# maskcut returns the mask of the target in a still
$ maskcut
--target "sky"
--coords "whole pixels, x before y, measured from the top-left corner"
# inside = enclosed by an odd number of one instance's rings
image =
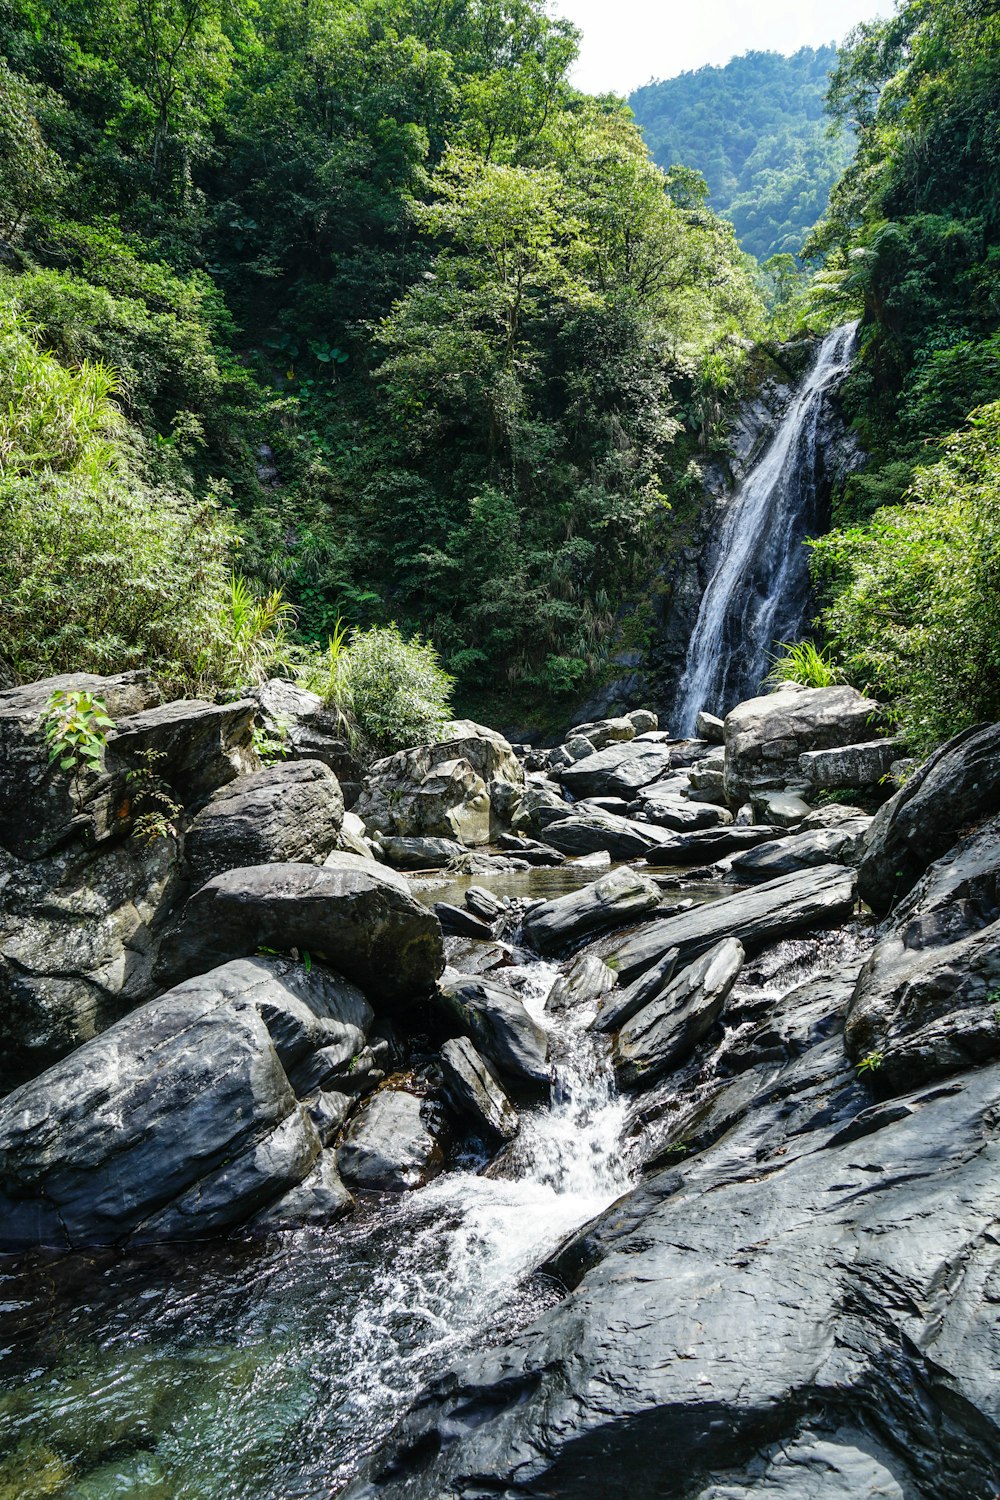
[[[840,41],[856,22],[892,12],[891,0],[555,0],[551,10],[572,20],[583,32],[582,55],[573,82],[588,92],[614,91],[624,95],[653,78],[666,78],[706,64],[721,64],[749,50],[774,50],[790,54],[801,46]]]

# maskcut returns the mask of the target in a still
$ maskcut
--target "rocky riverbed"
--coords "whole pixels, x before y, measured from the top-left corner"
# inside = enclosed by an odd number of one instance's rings
[[[280,682],[234,705],[160,704],[141,675],[66,680],[0,693],[0,977],[6,1097],[0,1103],[0,1495],[97,1497],[448,1496],[984,1497],[1000,1489],[997,1128],[1000,1105],[1000,725],[965,733],[915,771],[881,727],[879,707],[849,689],[786,689],[699,722],[697,739],[672,740],[646,711],[576,727],[557,750],[531,750],[468,721],[361,774],[318,701]],[[115,723],[95,772],[69,779],[48,765],[39,732],[52,688],[100,692]],[[150,748],[176,815],[161,839],[137,840],[130,774]],[[280,713],[290,755],[261,767],[253,729]]]

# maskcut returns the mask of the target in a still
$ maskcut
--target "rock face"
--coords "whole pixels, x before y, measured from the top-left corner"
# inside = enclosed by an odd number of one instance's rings
[[[329,767],[320,761],[302,760],[273,766],[237,780],[213,795],[192,822],[185,840],[186,863],[192,883],[198,886],[229,869],[278,862],[322,864],[334,847],[345,812],[339,781]]]
[[[483,978],[449,973],[442,980],[439,987],[440,1000],[446,1012],[470,1038],[478,1049],[504,1076],[536,1085],[547,1085],[549,1079],[548,1040],[544,1031],[530,1016],[519,997],[502,985]]]
[[[283,679],[271,679],[253,694],[258,707],[258,718],[263,728],[290,758],[321,761],[332,770],[340,782],[355,791],[362,778],[362,769],[344,734],[343,723],[336,711],[326,709],[320,696]]]
[[[881,739],[854,745],[805,752],[799,758],[799,770],[804,779],[816,788],[875,788],[890,776],[893,765],[904,752],[901,740]]]
[[[824,750],[870,740],[872,728],[880,713],[879,704],[846,686],[811,689],[791,685],[776,692],[744,702],[732,710],[725,718],[725,790],[731,806],[743,804],[754,790],[781,789],[797,779],[799,758],[806,751]]]
[[[116,733],[110,734],[105,759],[109,770],[122,776],[146,753],[157,757],[155,769],[186,807],[260,766],[252,745],[252,729],[256,705],[251,699],[225,704],[213,704],[194,699],[181,699],[118,719]]]
[[[726,938],[686,968],[624,1024],[616,1039],[613,1053],[616,1078],[625,1089],[645,1087],[685,1060],[699,1043],[705,1039],[718,1019],[743,964],[745,950],[736,939]]]
[[[393,881],[379,875],[373,861],[371,868],[317,868],[300,864],[276,864],[230,871],[210,881],[188,901],[161,952],[160,971],[164,979],[174,982],[264,947],[287,951],[292,948],[325,958],[374,999],[403,1002],[429,992],[444,966],[443,938],[437,918]]]
[[[844,1032],[848,1051],[855,1064],[869,1058],[872,1086],[881,1095],[907,1091],[932,1080],[1000,1057],[1000,816],[958,844],[929,870],[893,913],[880,940],[858,979]]]
[[[740,878],[773,879],[796,871],[830,863],[855,864],[860,856],[863,838],[870,821],[865,817],[855,821],[844,821],[831,828],[822,828],[793,834],[776,841],[764,843],[736,856],[732,861],[731,870]]]
[[[491,1142],[506,1143],[513,1139],[519,1128],[518,1116],[505,1092],[485,1061],[465,1036],[448,1040],[441,1049],[441,1057],[446,1095],[455,1111],[469,1121],[478,1132]]]
[[[247,1221],[307,1179],[321,1161],[322,1143],[302,1099],[321,1086],[354,1090],[373,1014],[360,992],[328,972],[277,959],[239,960],[198,977],[146,1004],[0,1103],[0,1246],[6,1250],[39,1244],[63,1248],[138,1240],[187,1239],[224,1231]]]
[[[541,838],[563,854],[577,856],[606,851],[614,861],[640,857],[662,844],[669,835],[652,826],[609,814],[593,812],[577,816],[572,815],[547,824],[541,832]]]
[[[660,891],[653,881],[633,870],[621,869],[610,873],[591,885],[550,901],[540,902],[529,909],[522,922],[522,940],[539,954],[553,954],[564,950],[588,935],[631,924],[651,914],[660,904]]]
[[[668,746],[634,741],[627,744],[616,744],[576,762],[561,772],[562,785],[575,797],[612,796],[632,801],[641,788],[660,779],[671,767],[671,751]]]
[[[693,865],[716,860],[754,848],[759,845],[772,842],[781,836],[782,829],[768,825],[750,826],[726,826],[706,829],[672,836],[646,855],[647,863],[660,867],[674,865]]]
[[[402,1191],[420,1186],[439,1171],[443,1160],[442,1148],[424,1118],[424,1106],[419,1098],[405,1090],[385,1088],[375,1092],[351,1121],[337,1154],[337,1164],[342,1177],[352,1188],[379,1191]]]
[[[685,965],[727,936],[735,937],[749,950],[790,933],[828,925],[851,914],[854,900],[854,873],[840,865],[825,865],[816,869],[799,872],[647,925],[640,932],[611,948],[608,961],[626,983],[653,965],[671,948],[678,949],[680,965]]]
[[[868,834],[859,869],[859,893],[880,916],[909,891],[932,862],[946,853],[964,828],[1000,811],[1000,723],[964,731],[938,750],[877,813]]]

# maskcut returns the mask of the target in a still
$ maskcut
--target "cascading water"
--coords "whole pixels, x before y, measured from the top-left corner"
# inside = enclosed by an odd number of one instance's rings
[[[755,695],[766,672],[768,655],[775,641],[798,637],[809,597],[808,563],[803,540],[818,529],[821,470],[820,430],[824,398],[849,370],[857,323],[836,328],[825,338],[814,365],[789,408],[767,450],[743,482],[726,512],[717,546],[717,562],[702,598],[676,700],[673,729],[680,735],[692,735],[701,708],[721,715],[739,701]]]

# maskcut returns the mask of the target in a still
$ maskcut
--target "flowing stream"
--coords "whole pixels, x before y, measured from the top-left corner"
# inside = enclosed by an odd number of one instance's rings
[[[501,1339],[549,1305],[557,1292],[534,1270],[568,1233],[599,1212],[631,1186],[621,1144],[625,1107],[614,1091],[605,1042],[584,1029],[588,1014],[554,1018],[543,1009],[556,967],[535,961],[504,975],[517,981],[524,1004],[549,1029],[554,1070],[550,1104],[525,1113],[514,1146],[483,1176],[473,1160],[407,1195],[383,1197],[340,1226],[285,1235],[264,1245],[173,1246],[145,1252],[64,1257],[0,1277],[0,1495],[32,1496],[34,1478],[51,1470],[51,1487],[36,1492],[90,1500],[126,1495],[152,1500],[284,1500],[335,1495],[420,1389],[466,1351]],[[26,1488],[4,1488],[5,1476],[21,1476]]]
[[[767,670],[768,655],[776,641],[798,638],[809,599],[808,562],[803,540],[818,530],[820,493],[822,486],[822,421],[824,398],[849,370],[857,323],[837,327],[822,343],[814,365],[790,405],[766,451],[739,487],[725,514],[717,544],[717,562],[702,597],[676,699],[674,726],[676,734],[693,735],[697,714],[702,708],[719,715],[756,693]]]

